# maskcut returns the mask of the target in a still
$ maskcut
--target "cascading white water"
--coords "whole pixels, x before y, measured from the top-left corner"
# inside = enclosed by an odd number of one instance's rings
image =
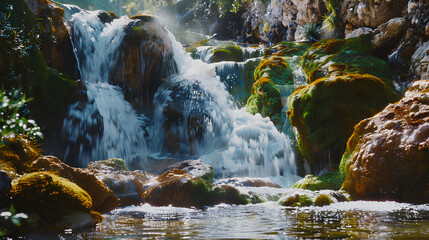
[[[81,166],[86,166],[89,161],[95,161],[110,158],[123,158],[129,165],[140,166],[145,162],[147,149],[140,121],[130,103],[125,100],[121,89],[108,83],[110,71],[116,62],[118,55],[117,51],[125,34],[124,27],[132,21],[125,16],[106,24],[102,23],[98,17],[99,12],[88,12],[83,10],[72,15],[70,20],[72,41],[82,79],[85,85],[87,97],[70,106],[68,115],[63,124],[63,133],[66,138],[65,160]]]
[[[272,176],[273,180],[284,186],[290,186],[296,179],[296,169],[294,155],[289,141],[285,135],[279,132],[269,118],[263,118],[258,114],[254,116],[244,110],[236,107],[224,85],[215,74],[214,66],[205,63],[200,60],[194,60],[184,50],[180,43],[175,40],[174,36],[170,34],[173,45],[174,59],[178,65],[179,71],[178,75],[172,77],[171,81],[184,87],[197,83],[198,90],[193,89],[193,94],[207,96],[200,99],[204,103],[197,105],[199,111],[203,111],[205,116],[204,125],[207,129],[197,151],[192,151],[193,154],[201,156],[204,162],[211,164],[214,168],[216,177],[233,177],[237,176],[260,177]],[[161,88],[155,98],[155,103],[159,106],[155,118],[156,123],[163,122],[161,110],[178,94],[173,88],[165,89]],[[183,131],[190,126],[186,123],[176,126],[183,130],[179,134],[187,135],[187,131]],[[160,124],[156,132],[164,125]],[[188,111],[193,106],[186,106]],[[217,144],[221,141],[225,144]],[[186,139],[185,135],[181,139]]]

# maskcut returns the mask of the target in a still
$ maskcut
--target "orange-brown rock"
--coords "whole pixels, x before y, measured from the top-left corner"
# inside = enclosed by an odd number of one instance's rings
[[[156,183],[155,176],[142,170],[129,171],[125,165],[124,159],[109,159],[100,161],[92,162],[88,164],[88,170],[94,173],[97,178],[103,182],[119,199],[120,206],[138,205],[144,202],[142,195],[144,194],[146,188],[151,184]]]
[[[343,185],[344,189],[350,192],[355,199],[384,199],[417,203],[429,203],[429,80],[415,82],[411,88],[405,93],[405,97],[395,104],[391,104],[376,116],[364,120],[355,126],[355,130],[347,145],[347,150],[343,157],[346,165],[346,179]]]
[[[34,160],[33,165],[32,164],[33,171],[46,171],[53,172],[57,175],[61,177],[65,178],[74,183],[80,187],[84,190],[91,196],[93,204],[92,203],[93,210],[97,211],[101,213],[105,213],[110,211],[119,206],[119,201],[115,194],[102,183],[93,173],[89,171],[84,169],[76,168],[71,167],[66,164],[61,162],[58,158],[51,156],[45,156]]]
[[[55,4],[48,0],[26,0],[28,6],[38,21],[40,26],[42,43],[41,41],[41,49],[44,58],[48,65],[49,66],[69,75],[75,79],[79,78],[76,59],[74,55],[73,48],[71,43],[70,36],[64,21],[64,10]]]
[[[153,185],[147,189],[144,195],[144,198],[146,202],[154,206],[165,206],[172,205],[178,207],[192,207],[190,206],[201,208],[205,206],[210,206],[221,203],[236,204],[248,204],[247,196],[240,194],[236,188],[227,185],[218,187],[209,182],[199,178],[194,178],[186,173],[186,171],[181,169],[170,169],[157,178],[158,183]]]
[[[174,62],[172,59],[172,44],[167,32],[164,28],[154,17],[148,16],[134,16],[134,21],[128,24],[125,28],[125,34],[122,45],[118,48],[119,56],[115,70],[111,78],[114,83],[119,85],[125,90],[128,100],[135,101],[142,104],[152,104],[153,96],[164,79],[171,73],[175,71]]]

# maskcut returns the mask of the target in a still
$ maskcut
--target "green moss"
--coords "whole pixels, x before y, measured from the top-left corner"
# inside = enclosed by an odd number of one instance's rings
[[[256,81],[252,88],[252,96],[248,100],[246,110],[253,114],[260,113],[264,117],[270,117],[276,125],[276,122],[274,120],[282,119],[281,118],[280,114],[283,107],[282,105],[280,92],[276,85],[271,82],[269,78],[264,77]]]
[[[372,116],[379,112],[388,104],[396,101],[399,97],[391,81],[387,80],[383,80],[370,75],[350,74],[346,75],[319,79],[306,86],[298,88],[288,99],[288,110],[287,114],[291,122],[291,125],[297,128],[299,135],[299,139],[298,144],[303,157],[312,163],[321,161],[325,152],[333,158],[335,164],[339,163],[341,156],[344,151],[347,140],[352,134],[354,126],[361,120]]]
[[[313,204],[313,200],[309,197],[305,195],[301,195],[297,194],[293,196],[291,196],[285,200],[286,201],[282,204],[283,206],[298,207],[312,206]]]
[[[197,54],[197,49],[198,47],[207,46],[210,39],[206,39],[192,43],[187,47],[185,48],[186,52],[187,52],[191,53],[191,55],[194,59],[196,52]]]
[[[87,169],[100,169],[107,168],[111,171],[121,171],[119,170],[125,171],[129,171],[129,170],[124,160],[119,158],[111,158],[113,159],[102,160],[88,163]]]
[[[64,217],[73,213],[80,212],[85,212],[91,215],[92,200],[88,193],[75,184],[69,181],[68,180],[46,172],[36,172],[25,175],[14,184],[10,194],[17,209],[26,212],[36,212],[43,222],[50,224],[54,224],[61,220]]]
[[[264,58],[268,58],[270,56],[280,56],[285,57],[289,56],[290,57],[297,56],[301,56],[310,48],[310,44],[306,43],[302,43],[284,42],[280,42],[270,47],[264,51]]]
[[[302,189],[312,190],[313,191],[330,189],[331,190],[339,190],[344,182],[345,176],[341,175],[339,170],[335,171],[330,171],[320,176],[318,176],[308,175],[304,178],[300,180],[293,185],[293,188]]]
[[[32,161],[39,157],[40,151],[34,141],[30,141],[22,136],[17,135],[13,138],[2,139],[0,146],[0,170],[11,171],[15,173],[22,174],[29,172],[31,167]]]
[[[325,194],[320,194],[322,195],[317,196],[314,202],[314,206],[317,206],[322,207],[320,206],[325,206],[329,205],[333,203],[333,201],[329,196]]]
[[[214,171],[212,167],[210,173],[204,174],[206,175],[201,176],[201,179],[205,180],[211,183],[213,182],[214,178]]]
[[[243,60],[243,52],[241,48],[241,47],[234,45],[225,45],[217,47],[213,50],[213,62],[229,61],[242,62]]]
[[[322,40],[312,45],[312,47],[301,57],[300,64],[310,83],[320,78],[327,77],[334,73],[335,75],[358,74],[370,74],[376,77],[383,78],[390,78],[390,73],[388,65],[386,62],[374,56],[371,50],[371,37],[366,35],[355,38],[343,39]],[[338,70],[338,65],[343,66]]]

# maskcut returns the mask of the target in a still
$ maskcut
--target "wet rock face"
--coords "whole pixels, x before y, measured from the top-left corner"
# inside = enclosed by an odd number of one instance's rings
[[[122,206],[137,205],[144,202],[142,196],[146,188],[152,183],[155,176],[144,171],[137,170],[135,171],[129,171],[125,164],[124,160],[120,159],[110,159],[101,161],[91,162],[88,165],[88,170],[91,172],[111,190],[119,199],[119,205]]]
[[[428,79],[429,77],[429,41],[424,43],[414,52],[414,53],[411,59],[411,71],[415,77],[415,78],[420,79]]]
[[[407,5],[408,0],[345,0],[342,5],[341,10],[341,16],[346,25],[346,30],[351,30],[362,27],[370,27],[375,28],[393,18],[398,17],[402,14],[402,11]]]
[[[179,169],[171,169],[162,174],[156,179],[158,183],[153,185],[147,189],[144,195],[145,202],[146,202],[154,206],[165,206],[172,205],[176,207],[196,207],[201,208],[205,206],[212,206],[220,203],[235,204],[248,204],[247,196],[240,194],[236,188],[229,186],[216,186],[210,182],[199,178],[195,178],[188,174],[185,170]]]
[[[167,32],[164,28],[155,18],[148,16],[136,16],[131,18],[136,21],[131,22],[125,29],[126,34],[121,45],[118,50],[119,54],[118,60],[114,71],[111,75],[111,82],[118,85],[124,89],[127,100],[148,106],[152,106],[153,97],[158,88],[166,77],[175,72],[175,65],[173,60],[172,47],[170,39]]]
[[[64,10],[48,0],[26,0],[29,8],[38,20],[40,25],[41,34],[40,38],[42,39],[40,47],[46,62],[49,66],[71,76],[72,78],[77,79],[80,77],[76,59],[74,55],[73,48],[71,43],[70,36],[65,23],[64,22]]]
[[[375,34],[371,42],[372,48],[376,54],[376,55],[384,57],[388,55],[399,42],[405,33],[406,31],[406,20],[403,18],[394,18],[385,23],[381,25],[376,29]]]
[[[61,162],[58,158],[51,156],[45,156],[34,160],[32,167],[33,171],[45,171],[54,172],[58,175],[69,180],[74,183],[87,192],[90,196],[92,200],[92,209],[101,213],[105,213],[111,211],[119,205],[119,201],[112,191],[107,188],[101,181],[97,179],[95,175],[91,172],[85,169],[75,168],[69,166]]]
[[[397,103],[390,105],[377,115],[361,122],[356,126],[353,134],[348,143],[347,151],[342,158],[346,165],[346,178],[343,187],[353,195],[355,199],[385,199],[417,203],[428,203],[429,197],[429,80],[415,82],[411,88],[407,91],[404,98]]]

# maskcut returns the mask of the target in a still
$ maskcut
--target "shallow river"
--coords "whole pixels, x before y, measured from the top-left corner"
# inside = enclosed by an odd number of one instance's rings
[[[117,209],[105,215],[103,222],[94,229],[88,229],[82,232],[76,233],[69,232],[61,235],[61,239],[140,239],[144,238],[157,239],[292,239],[310,238],[315,239],[357,238],[386,239],[429,239],[429,204],[421,205],[413,205],[390,202],[367,202],[359,201],[355,202],[336,203],[326,207],[316,207],[292,208],[280,207],[277,203],[271,202],[242,206],[220,205],[208,208],[204,210],[170,207],[153,207],[149,205],[136,206]]]

